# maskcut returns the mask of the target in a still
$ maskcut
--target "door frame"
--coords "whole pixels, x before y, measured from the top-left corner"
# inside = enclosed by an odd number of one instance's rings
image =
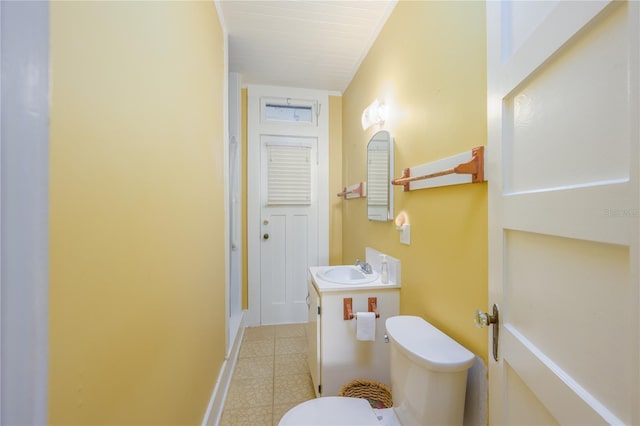
[[[4,307],[0,346],[0,378],[2,386],[0,424],[46,424],[48,412],[49,314],[48,306],[49,284],[49,149],[49,2],[0,2],[2,51],[1,65],[3,83],[1,93],[0,129],[2,149],[1,165],[3,177],[0,197],[2,240],[0,292]]]
[[[228,164],[228,171],[225,175],[228,192],[225,196],[228,204],[228,209],[226,213],[228,220],[227,226],[229,237],[227,245],[228,257],[228,282],[226,302],[227,306],[226,318],[227,324],[226,355],[230,354],[239,330],[242,325],[242,279],[243,275],[242,264],[243,253],[242,214],[243,205],[242,200],[242,140],[241,117],[242,113],[241,104],[241,75],[233,72],[225,72],[227,83],[227,96],[228,120],[224,121],[229,125],[228,135],[225,140],[228,147],[226,160]],[[231,154],[233,150],[232,145],[235,145],[235,158],[236,178],[232,174],[233,166],[231,162]],[[239,191],[235,194],[238,198],[234,209],[233,201],[234,190]],[[234,179],[237,179],[237,189],[234,185]],[[225,39],[225,52],[227,44]]]
[[[318,200],[318,264],[328,264],[329,232],[329,190],[328,186],[329,168],[329,135],[328,92],[321,90],[290,88],[273,86],[248,85],[247,117],[247,233],[248,255],[248,307],[245,324],[249,326],[261,325],[260,231],[261,212],[260,199],[260,135],[268,133],[292,136],[307,136],[317,138],[318,180],[317,194]],[[317,126],[298,126],[285,123],[281,124],[261,122],[261,98],[282,98],[318,100]]]

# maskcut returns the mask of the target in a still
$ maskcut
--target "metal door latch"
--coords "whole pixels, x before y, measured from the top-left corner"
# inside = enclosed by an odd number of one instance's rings
[[[495,361],[498,361],[498,349],[499,327],[499,311],[498,306],[494,303],[492,311],[493,315],[490,315],[479,310],[476,310],[474,321],[478,328],[483,328],[489,325],[493,325],[492,344],[493,357]]]

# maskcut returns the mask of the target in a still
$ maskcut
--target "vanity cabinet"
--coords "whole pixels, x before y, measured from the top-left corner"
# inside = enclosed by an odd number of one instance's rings
[[[369,285],[358,288],[347,287],[343,290],[334,286],[330,288],[323,287],[323,282],[310,273],[308,284],[308,321],[307,326],[308,354],[307,358],[316,396],[335,396],[343,385],[354,379],[362,378],[378,381],[390,386],[389,344],[385,342],[385,322],[387,318],[399,315],[399,285]],[[376,297],[380,318],[376,319],[375,341],[357,341],[356,336],[357,319],[343,320],[343,298],[352,298],[354,313],[367,311],[369,297]]]

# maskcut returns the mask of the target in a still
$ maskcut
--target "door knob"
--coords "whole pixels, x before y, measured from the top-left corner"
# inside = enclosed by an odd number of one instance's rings
[[[478,309],[476,311],[474,321],[477,328],[483,328],[491,324],[497,324],[499,320],[498,319],[497,307],[495,304],[494,307],[493,316]]]
[[[263,239],[266,240],[270,239],[269,238],[269,234],[267,233],[266,233],[263,235]]]
[[[492,315],[491,315],[480,310],[476,310],[474,320],[475,323],[478,328],[483,328],[489,325],[493,325],[492,342],[492,347],[493,357],[495,361],[498,361],[498,349],[499,327],[499,311],[498,306],[494,303],[492,310]]]

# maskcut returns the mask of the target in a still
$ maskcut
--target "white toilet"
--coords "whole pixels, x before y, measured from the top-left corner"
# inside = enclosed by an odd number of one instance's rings
[[[391,382],[394,406],[389,409],[372,409],[366,399],[339,397],[323,397],[307,401],[298,405],[287,412],[280,421],[280,426],[323,425],[461,425],[463,421],[467,376],[468,370],[474,362],[475,355],[420,317],[410,316],[395,316],[387,319],[385,323],[390,343]]]

